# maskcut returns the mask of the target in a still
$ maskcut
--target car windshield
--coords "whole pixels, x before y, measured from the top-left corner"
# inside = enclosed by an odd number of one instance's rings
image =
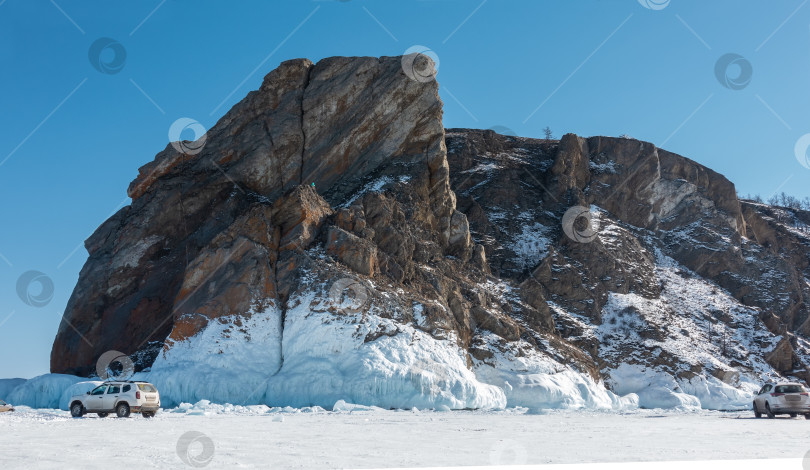
[[[800,385],[781,385],[776,387],[775,392],[778,393],[801,393],[805,392],[804,388]]]
[[[154,392],[157,390],[150,384],[138,384],[139,391],[140,390],[146,392]]]
[[[105,391],[107,387],[106,385],[103,385],[98,387],[91,392],[91,395],[99,395],[104,394]]]

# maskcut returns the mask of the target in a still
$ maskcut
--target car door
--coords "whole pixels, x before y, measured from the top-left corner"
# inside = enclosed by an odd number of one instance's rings
[[[93,411],[105,409],[103,407],[105,393],[107,389],[107,385],[101,385],[91,391],[89,397],[88,395],[85,401],[85,409],[89,411]]]
[[[113,384],[109,386],[107,393],[104,395],[103,404],[103,409],[108,410],[113,410],[121,392],[121,388],[120,384]]]
[[[758,410],[763,411],[765,410],[765,404],[767,393],[771,390],[772,386],[768,384],[762,387],[757,396],[756,401]]]
[[[757,393],[754,398],[754,402],[757,410],[759,410],[763,408],[763,404],[761,401],[762,396],[764,393],[766,386],[763,386]]]

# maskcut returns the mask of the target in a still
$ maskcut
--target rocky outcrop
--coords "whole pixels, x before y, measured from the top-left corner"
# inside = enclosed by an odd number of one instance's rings
[[[211,241],[186,268],[181,286],[174,299],[174,309],[173,328],[167,340],[168,346],[193,336],[206,327],[209,321],[228,316],[262,309],[262,304],[275,302],[277,291],[274,269],[279,248],[279,229],[274,225],[271,208],[258,203],[224,231],[216,236]]]
[[[286,250],[305,250],[321,230],[321,224],[336,206],[361,189],[373,174],[394,172],[412,178],[424,205],[423,230],[447,233],[455,206],[448,179],[441,106],[435,81],[425,83],[409,79],[402,71],[400,58],[330,58],[315,64],[305,59],[286,61],[265,77],[262,86],[232,108],[205,136],[204,145],[169,145],[141,170],[127,191],[134,202],[107,221],[86,242],[90,255],[70,300],[52,350],[52,371],[89,374],[101,353],[113,349],[144,357],[142,367],[150,365],[166,337],[181,339],[196,334],[206,323],[198,319],[249,312],[252,306],[278,302],[276,272],[287,258],[277,259]],[[436,251],[441,254],[449,246],[446,237],[438,237]],[[380,229],[380,241],[390,236]]]
[[[255,392],[246,401],[278,404],[331,406],[338,398],[385,406],[548,406],[547,397],[579,389],[580,401],[565,405],[617,406],[622,400],[604,390],[603,383],[620,393],[638,392],[643,404],[691,403],[684,393],[735,396],[744,404],[753,382],[778,374],[806,379],[810,350],[810,240],[806,214],[737,199],[732,182],[696,162],[634,139],[566,135],[558,141],[499,135],[491,131],[442,128],[442,103],[435,80],[415,80],[403,70],[404,58],[337,58],[313,63],[303,58],[282,63],[197,142],[172,143],[141,169],[128,189],[133,203],[105,221],[85,243],[89,254],[56,336],[51,359],[52,372],[91,375],[101,354],[113,349],[125,353],[167,387],[167,400],[191,400],[194,379],[172,367],[234,375],[233,364],[250,358],[238,377]],[[665,391],[645,392],[641,376],[675,384]]]
[[[273,218],[280,234],[279,250],[286,250],[303,249],[307,247],[313,242],[326,218],[334,213],[329,205],[316,191],[313,186],[298,186],[290,193],[276,200],[273,205]]]
[[[356,272],[368,276],[373,276],[377,271],[377,248],[373,243],[343,230],[337,227],[330,227],[327,235],[326,252]]]
[[[633,139],[601,137],[582,138],[569,133],[557,142],[498,135],[488,131],[449,129],[447,135],[453,187],[459,198],[459,209],[468,214],[473,241],[483,245],[494,274],[518,282],[522,297],[531,305],[550,304],[554,318],[554,330],[599,362],[604,375],[625,362],[665,368],[680,377],[695,377],[704,367],[688,362],[686,350],[668,353],[645,345],[666,343],[687,332],[667,333],[660,318],[693,315],[695,311],[679,311],[665,263],[678,263],[683,280],[694,278],[713,285],[712,295],[730,295],[740,308],[750,308],[741,318],[718,314],[720,306],[704,307],[710,324],[690,333],[706,340],[723,346],[712,354],[742,371],[757,368],[751,361],[764,361],[777,372],[804,379],[809,351],[805,330],[810,309],[806,300],[810,239],[794,227],[807,223],[795,212],[738,200],[733,184],[721,175],[686,158]],[[581,205],[593,221],[593,236],[572,237],[565,234],[565,212]],[[717,333],[726,328],[752,337],[763,335],[773,339],[743,346],[749,354],[727,359],[730,333]],[[641,336],[618,347],[609,331],[631,316],[635,317],[627,331]],[[614,308],[619,298],[628,306],[617,314]],[[671,310],[654,314],[663,300]]]

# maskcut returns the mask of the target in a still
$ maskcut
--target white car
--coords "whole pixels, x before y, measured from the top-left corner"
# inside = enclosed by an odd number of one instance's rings
[[[773,418],[779,414],[789,414],[792,418],[802,413],[806,419],[810,420],[810,394],[806,388],[801,384],[793,382],[781,382],[774,384],[767,384],[762,387],[756,396],[753,403],[753,410],[756,418],[760,418],[765,413],[769,418]]]
[[[0,413],[5,412],[14,412],[15,410],[12,406],[8,404],[1,399],[0,400]]]
[[[73,396],[70,400],[70,413],[75,418],[81,417],[87,413],[96,413],[103,418],[114,412],[120,418],[128,417],[132,413],[138,413],[147,418],[154,417],[160,407],[160,399],[159,394],[155,386],[147,382],[129,381],[112,381],[104,383],[83,395]]]

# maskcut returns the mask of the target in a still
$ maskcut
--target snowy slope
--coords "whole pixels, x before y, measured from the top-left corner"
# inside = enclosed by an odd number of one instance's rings
[[[638,407],[638,397],[631,392],[623,393],[621,397],[606,389],[603,384],[594,382],[590,377],[539,352],[524,342],[511,343],[505,342],[492,333],[485,337],[491,350],[500,351],[487,361],[476,361],[475,373],[479,380],[501,387],[506,395],[508,406],[535,409],[611,409],[615,410],[632,409]]]
[[[650,299],[633,293],[623,294],[611,292],[601,312],[601,325],[592,324],[585,318],[566,311],[556,304],[550,304],[556,315],[578,325],[589,336],[600,341],[599,355],[610,365],[603,370],[610,389],[621,395],[638,394],[639,406],[646,408],[677,408],[740,409],[749,408],[754,395],[764,381],[778,378],[778,374],[761,358],[775,347],[781,338],[770,333],[761,322],[756,322],[757,310],[743,305],[718,286],[701,278],[656,249],[656,277],[662,288],[661,297]]]

